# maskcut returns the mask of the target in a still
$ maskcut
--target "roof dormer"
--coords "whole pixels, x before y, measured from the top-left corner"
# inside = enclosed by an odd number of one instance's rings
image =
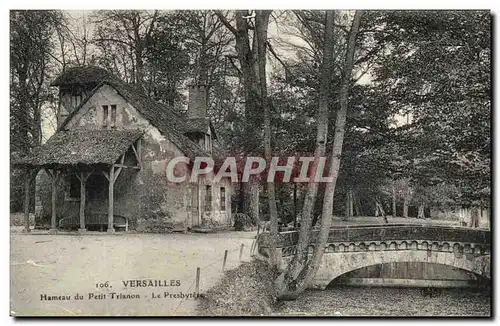
[[[56,78],[50,85],[59,87],[59,99],[57,119],[58,126],[65,120],[67,116],[77,109],[95,87],[100,83],[110,77],[109,73],[104,69],[94,66],[79,66],[77,67],[69,68]]]

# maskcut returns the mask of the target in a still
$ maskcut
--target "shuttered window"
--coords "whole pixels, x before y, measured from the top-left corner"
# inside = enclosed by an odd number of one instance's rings
[[[103,118],[102,125],[103,127],[107,127],[108,125],[109,114],[108,105],[104,105],[102,106],[103,110]]]
[[[220,209],[221,211],[225,211],[226,207],[226,196],[225,187],[221,187],[220,190]]]
[[[211,211],[212,207],[212,188],[210,185],[206,185],[205,200],[205,211]]]
[[[117,109],[116,105],[111,105],[111,127],[114,127],[116,124],[116,112],[117,114],[116,109]]]

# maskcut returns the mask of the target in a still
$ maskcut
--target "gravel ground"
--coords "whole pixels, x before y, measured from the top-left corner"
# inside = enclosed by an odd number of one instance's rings
[[[275,312],[276,315],[285,316],[309,316],[313,315],[320,316],[490,316],[490,296],[476,293],[470,290],[454,289],[443,289],[440,295],[435,297],[422,296],[418,288],[389,288],[375,287],[371,288],[361,287],[337,287],[327,289],[323,291],[315,290],[308,290],[298,300],[280,303]]]
[[[227,270],[239,266],[239,252],[241,244],[244,244],[243,260],[250,260],[249,251],[255,232],[227,232],[214,234],[125,234],[109,235],[101,233],[93,233],[83,236],[75,235],[29,235],[11,232],[10,254],[11,290],[11,315],[18,316],[65,316],[114,315],[143,316],[194,315],[198,301],[191,298],[184,300],[174,297],[164,297],[164,292],[185,294],[194,292],[194,281],[197,267],[201,267],[201,281],[200,288],[202,293],[214,285],[222,276],[221,268],[225,249],[229,250],[227,262]],[[180,286],[160,287],[126,287],[122,281],[137,280],[180,280]],[[137,299],[111,299],[111,292],[141,296]],[[48,296],[70,296],[72,300],[41,300],[44,294]],[[82,301],[74,299],[77,294],[83,295]],[[100,294],[106,295],[107,298],[95,299]],[[108,280],[108,286],[100,288]],[[90,294],[94,294],[94,298],[89,299]]]

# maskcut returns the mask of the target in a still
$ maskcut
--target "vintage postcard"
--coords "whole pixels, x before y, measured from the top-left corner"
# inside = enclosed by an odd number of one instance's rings
[[[53,316],[214,316],[329,317],[456,316],[492,317],[491,260],[491,80],[492,14],[484,10],[10,10],[10,317]]]

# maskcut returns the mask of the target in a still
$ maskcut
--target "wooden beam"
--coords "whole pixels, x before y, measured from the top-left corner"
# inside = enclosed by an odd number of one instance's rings
[[[139,138],[137,141],[137,147],[136,147],[138,158],[139,167],[141,168],[143,167],[142,162],[142,138]]]
[[[138,153],[138,152],[135,147],[133,143],[131,146],[134,153],[137,161],[138,163],[138,167],[139,169],[142,168],[141,158],[139,154]],[[139,144],[140,139],[139,141],[138,139],[137,144]]]
[[[85,220],[85,216],[86,194],[86,182],[90,175],[93,173],[94,169],[90,170],[92,171],[87,172],[81,171],[75,174],[80,181],[80,206],[79,213],[80,227],[78,231],[80,232],[84,232],[86,231]]]
[[[86,231],[85,222],[85,213],[86,191],[86,186],[85,188],[87,178],[91,174],[86,174],[85,172],[81,172],[76,174],[80,180],[81,185],[80,190],[80,206],[79,213],[80,223],[80,227],[79,232],[84,232]]]
[[[53,170],[53,172],[49,174],[52,176],[52,187],[51,208],[51,227],[50,231],[54,232],[57,231],[56,212],[56,208],[57,184],[59,180],[60,172],[59,170]]]
[[[136,150],[134,144],[131,144],[131,147],[137,160],[138,160],[138,155]]]
[[[114,183],[115,179],[114,172],[115,167],[113,163],[110,169],[109,178],[109,190],[108,199],[109,203],[108,210],[108,228],[107,232],[111,233],[115,232],[113,225],[114,213]]]
[[[119,164],[115,164],[115,167],[126,168],[136,169],[140,169],[140,167],[136,166],[131,166]]]
[[[29,215],[30,197],[30,186],[31,172],[28,168],[25,175],[25,186],[24,193],[25,191],[24,212],[24,228],[23,232],[29,233],[30,231]]]
[[[106,177],[108,181],[110,181],[109,174],[105,171],[103,170],[102,172],[105,177]]]
[[[117,179],[122,170],[122,167],[119,167],[116,171],[114,178],[113,183],[116,182]]]

